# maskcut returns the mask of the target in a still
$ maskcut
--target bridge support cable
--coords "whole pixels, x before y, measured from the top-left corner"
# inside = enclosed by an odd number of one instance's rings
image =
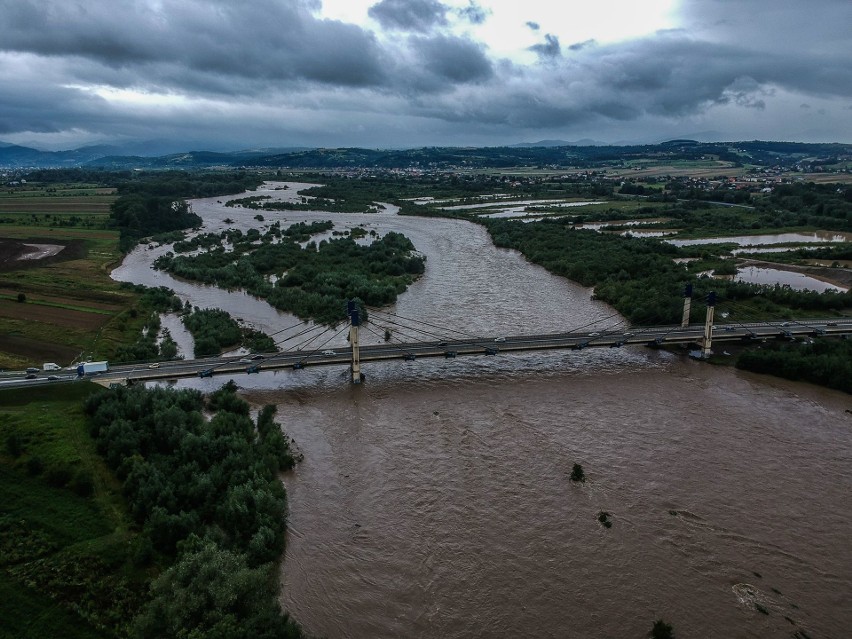
[[[779,334],[792,339],[792,335],[788,329],[789,325],[794,323],[812,330],[815,334],[819,334],[822,330],[808,324],[796,321],[792,321],[772,320],[768,321],[761,317],[765,312],[751,305],[742,302],[737,304],[737,315],[746,315],[745,319],[751,323],[758,323],[771,326],[778,328]],[[750,312],[743,312],[743,308],[750,309]]]
[[[734,324],[749,332],[749,338],[754,338],[758,335],[753,331],[753,324],[759,324],[775,326],[774,322],[766,322],[762,317],[764,312],[751,305],[739,301],[736,305],[729,305],[729,318],[732,314],[735,318],[728,323]],[[740,319],[746,320],[744,323]]]
[[[469,345],[486,349],[485,344],[489,339],[478,336],[472,336],[459,331],[452,330],[451,332],[463,335],[465,339],[459,339],[453,336],[447,337],[443,335],[430,332],[423,329],[404,325],[387,318],[378,317],[379,321],[383,321],[400,328],[400,334],[409,331],[421,334],[429,337],[428,341],[421,338],[416,341],[427,346],[430,342],[443,342],[452,340],[458,345]],[[371,318],[376,319],[376,312],[371,312]],[[431,326],[429,323],[421,322],[420,324]]]
[[[580,332],[593,327],[596,325],[609,320],[620,315],[618,312],[606,317],[594,320],[583,325],[570,329],[567,331],[559,334],[566,336],[572,336],[578,334],[584,334]],[[614,325],[615,328],[621,324],[627,324],[628,320],[623,318]],[[609,330],[609,328],[605,328],[602,330]]]
[[[414,354],[409,351],[405,349],[401,346],[392,342],[389,342],[389,345],[396,350],[400,352],[404,359],[414,359]],[[364,324],[360,327],[366,331],[379,338],[383,338],[381,334],[370,328],[369,324]]]
[[[488,338],[477,336],[468,336],[462,333],[466,337],[463,339],[459,339],[455,336],[447,337],[443,335],[429,332],[422,329],[400,324],[390,319],[379,318],[379,322],[375,321],[375,314],[371,314],[371,323],[373,323],[381,328],[388,328],[379,323],[383,321],[392,326],[396,326],[399,334],[409,338],[414,342],[420,345],[427,346],[440,346],[451,340],[457,346],[472,346],[478,348],[482,348],[485,352],[489,348],[484,344],[489,343]],[[413,332],[416,337],[410,337]],[[429,339],[424,339],[424,335]],[[452,331],[459,333],[459,331]]]
[[[282,352],[281,355],[300,355],[299,361],[293,366],[300,368],[304,366],[304,361],[309,357],[317,355],[316,351],[320,349],[326,344],[346,331],[348,327],[344,325],[344,328],[332,334],[322,342],[319,346],[315,346],[309,349],[307,347],[311,344],[336,328],[337,327],[328,327],[319,333],[300,343],[297,349]],[[308,350],[314,351],[306,354],[303,352]]]
[[[306,320],[302,320],[302,321],[269,334],[269,337],[273,337],[279,334],[293,329],[298,327],[302,325],[308,325],[310,321]]]
[[[446,337],[446,331],[456,335],[460,335],[474,345],[482,345],[482,341],[489,341],[481,336],[473,335],[466,332],[435,325],[421,320],[416,320],[376,308],[370,308],[371,317],[384,316],[378,318],[395,326],[404,327],[430,337],[432,339],[440,341],[447,340],[464,341],[452,336]],[[578,327],[573,328],[557,334],[569,336],[621,315],[616,312],[608,316],[594,320]],[[445,332],[443,333],[435,333],[419,328],[415,328],[393,321],[397,320],[414,323],[419,326],[425,326]],[[614,325],[616,326],[627,323],[627,318],[623,318]],[[612,325],[604,330],[612,330]]]
[[[707,309],[704,330],[704,334],[701,352],[702,358],[708,358],[711,353],[713,324],[716,298],[716,293],[712,291],[707,296]]]
[[[795,325],[809,329],[818,335],[823,329],[813,325],[813,319],[809,320],[790,319],[784,318],[773,320],[767,320],[763,317],[765,310],[759,309],[755,306],[746,302],[737,302],[735,308],[740,314],[744,308],[751,313],[751,318],[749,321],[766,325],[767,324],[776,326],[783,332],[786,327]],[[816,319],[817,323],[822,323],[823,319]]]
[[[318,345],[313,348],[313,350],[319,350],[323,348],[328,344],[334,340],[348,331],[349,327],[350,326],[344,325],[344,327],[339,330],[326,339]],[[333,327],[328,330],[332,330],[336,327]],[[316,356],[316,353],[311,354]],[[323,334],[326,332],[328,331],[324,331]]]
[[[307,350],[307,346],[312,342],[318,339],[333,329],[328,327],[296,344],[291,345],[286,349],[280,352],[279,355],[285,355],[297,353],[303,350]],[[292,339],[296,339],[314,331],[319,327],[315,326],[312,326],[298,334],[275,344],[277,345],[281,345]]]
[[[375,311],[371,311],[371,318],[370,322],[380,326],[379,322],[373,320],[377,319],[397,328],[401,333],[404,332],[407,334],[415,333],[416,334],[424,335],[429,338],[429,341],[441,341],[451,339],[440,334],[433,333],[422,329],[402,324],[391,319],[376,317],[377,313]],[[418,341],[427,342],[427,340],[419,336]]]
[[[423,333],[434,337],[440,340],[452,339],[456,338],[446,336],[447,331],[451,334],[460,335],[467,339],[478,340],[482,339],[481,337],[468,333],[454,329],[450,329],[445,326],[438,326],[422,320],[417,320],[378,309],[370,309],[371,314],[376,313],[386,316],[385,321],[391,322],[390,318],[397,320],[409,322],[417,326],[424,326],[444,332],[444,333],[433,334],[428,331],[421,329],[415,329],[410,326],[411,330],[419,330]]]
[[[410,343],[415,343],[419,345],[426,345],[435,340],[435,336],[430,335],[430,340],[426,340],[418,333],[423,332],[391,322],[386,325],[381,323],[383,320],[376,321],[375,316],[371,314],[371,318],[368,323],[361,326],[366,330],[369,330],[381,340],[393,344],[394,340],[404,343],[396,337],[399,336],[408,339]],[[379,334],[368,328],[370,324],[380,329],[391,333],[391,340],[384,340],[384,336]]]
[[[688,327],[690,321],[691,305],[693,290],[693,285],[690,283],[686,285],[683,296],[684,297],[683,308],[683,312],[681,324],[682,329]]]

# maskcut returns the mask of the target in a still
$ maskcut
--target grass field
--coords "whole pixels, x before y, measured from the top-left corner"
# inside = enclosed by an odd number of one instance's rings
[[[139,577],[126,562],[135,535],[130,531],[117,481],[106,468],[86,430],[81,401],[98,387],[84,381],[22,392],[0,391],[0,502],[0,637],[105,637],[111,634],[103,630],[121,625],[120,612]]]

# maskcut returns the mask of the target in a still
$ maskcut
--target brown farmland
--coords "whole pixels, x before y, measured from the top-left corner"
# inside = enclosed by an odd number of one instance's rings
[[[109,196],[88,197],[12,197],[0,198],[0,213],[94,213],[105,214],[109,213],[110,206],[116,198]]]
[[[0,299],[0,317],[30,322],[39,322],[54,325],[60,327],[74,328],[89,331],[97,330],[110,319],[111,314],[100,312],[88,312],[27,302],[23,303],[6,299]]]
[[[65,365],[73,361],[80,353],[79,349],[68,345],[52,343],[17,335],[0,334],[0,352],[9,354],[31,363],[38,363],[50,361]]]

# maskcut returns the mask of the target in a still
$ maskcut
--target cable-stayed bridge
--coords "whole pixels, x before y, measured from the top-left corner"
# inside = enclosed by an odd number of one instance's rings
[[[614,328],[598,331],[572,331],[561,333],[525,335],[469,336],[403,341],[390,340],[384,343],[359,346],[357,338],[358,324],[348,326],[351,342],[343,348],[297,348],[276,353],[170,361],[151,364],[118,365],[94,379],[102,384],[239,374],[250,374],[289,369],[298,370],[313,366],[346,365],[352,372],[352,382],[362,381],[361,364],[372,362],[394,360],[413,362],[425,358],[453,358],[469,356],[499,356],[506,353],[552,350],[581,350],[587,348],[616,348],[631,345],[658,347],[681,344],[694,344],[699,352],[706,354],[713,342],[748,342],[756,340],[805,338],[825,335],[844,336],[852,334],[852,318],[838,319],[815,318],[790,321],[711,324],[707,340],[707,325],[687,325]]]

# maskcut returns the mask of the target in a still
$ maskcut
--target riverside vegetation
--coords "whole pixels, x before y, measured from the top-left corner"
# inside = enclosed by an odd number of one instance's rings
[[[99,392],[83,382],[61,388],[33,390],[26,397],[7,391],[0,392],[0,432],[4,445],[0,458],[0,482],[5,497],[0,507],[0,609],[5,631],[16,637],[206,636],[300,638],[301,629],[277,608],[275,571],[284,546],[287,498],[277,473],[291,468],[296,461],[269,405],[253,419],[232,382],[205,399],[198,391],[135,387]]]

